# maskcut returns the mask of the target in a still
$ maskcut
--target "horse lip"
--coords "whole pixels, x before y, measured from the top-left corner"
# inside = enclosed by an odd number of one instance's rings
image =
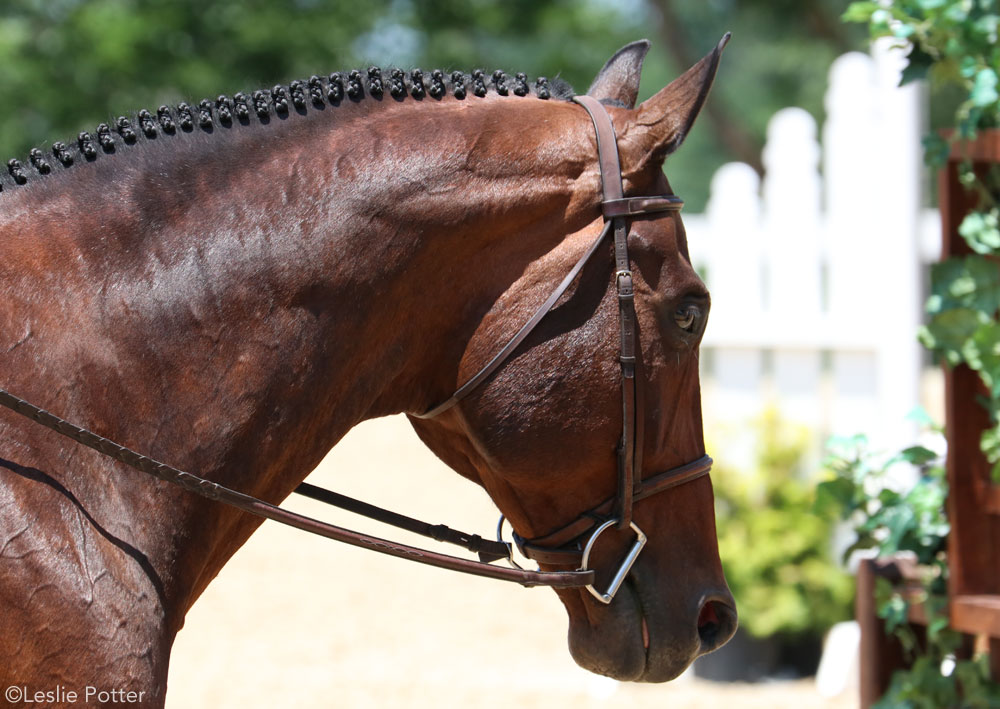
[[[652,638],[645,608],[640,590],[639,585],[631,574],[626,579],[624,586],[629,586],[629,591],[635,600],[636,607],[640,622],[640,638],[643,644],[643,669],[641,675],[644,676],[648,673],[650,662],[650,650],[652,642]]]

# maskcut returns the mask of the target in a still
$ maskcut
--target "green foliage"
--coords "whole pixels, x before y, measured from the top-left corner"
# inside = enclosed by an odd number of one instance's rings
[[[792,430],[780,422],[774,413],[768,413],[760,421],[756,471],[749,473],[718,467],[713,471],[717,504],[717,522],[720,552],[727,580],[740,608],[741,626],[754,636],[765,637],[776,634],[821,634],[835,623],[849,617],[852,588],[851,578],[830,560],[831,520],[813,513],[813,484],[802,476],[802,462],[808,439],[807,433]]]
[[[978,128],[995,125],[1000,105],[1000,95],[997,90],[1000,53],[997,37],[1000,14],[996,0],[893,0],[887,3],[875,2],[853,2],[842,17],[847,21],[867,23],[874,37],[892,37],[904,40],[910,47],[907,67],[903,76],[903,83],[928,77],[937,81],[957,84],[965,91],[965,98],[956,112],[957,126],[962,137],[974,137]]]
[[[1000,687],[989,680],[988,656],[981,656],[968,660],[955,660],[962,636],[948,626],[946,545],[949,526],[944,510],[947,486],[943,464],[936,453],[922,446],[911,447],[885,461],[869,452],[864,436],[831,440],[826,466],[832,476],[817,487],[817,510],[825,515],[837,516],[851,524],[857,538],[845,554],[861,550],[874,550],[880,558],[905,553],[916,559],[922,571],[920,586],[899,589],[884,578],[876,579],[876,612],[885,621],[886,631],[895,636],[911,659],[910,668],[895,672],[888,690],[873,709],[937,709],[941,707],[993,707],[1000,701]],[[919,467],[920,479],[905,493],[893,488],[887,475],[893,466],[903,462]],[[912,603],[922,604],[928,620],[926,639],[919,643],[908,618]]]
[[[875,705],[876,709],[935,709],[939,707],[984,707],[1000,705],[1000,687],[990,682],[987,657],[954,661],[961,637],[948,626],[946,539],[949,525],[943,514],[946,488],[943,466],[926,449],[909,449],[893,460],[878,465],[864,449],[863,439],[836,443],[828,465],[835,477],[821,486],[819,496],[854,524],[857,540],[851,549],[873,549],[881,557],[909,551],[926,572],[919,587],[902,592],[881,578],[876,589],[877,612],[911,657],[910,669],[896,672],[885,696]],[[951,141],[975,138],[979,130],[1000,125],[998,0],[888,0],[887,2],[852,2],[844,16],[845,21],[867,23],[873,37],[896,37],[910,48],[901,83],[928,77],[937,84],[952,85],[961,98],[948,123],[945,135],[931,134],[924,139],[926,163],[942,168],[952,152]],[[989,393],[984,402],[995,426],[983,433],[980,446],[993,467],[993,479],[1000,482],[1000,274],[995,257],[1000,256],[1000,216],[996,170],[960,163],[958,181],[978,197],[977,207],[966,216],[958,231],[974,254],[941,262],[931,272],[931,294],[926,306],[929,319],[918,335],[922,343],[950,366],[965,364],[978,373]],[[916,486],[904,494],[883,485],[886,468],[901,459],[921,467],[922,476]],[[907,618],[912,602],[922,603],[928,620],[926,641],[919,646]]]
[[[960,165],[959,181],[978,196],[978,206],[963,219],[958,231],[975,255],[947,260],[931,269],[931,295],[927,303],[928,322],[919,332],[920,341],[950,366],[965,364],[978,373],[990,393],[984,403],[995,426],[982,435],[981,448],[992,466],[993,481],[1000,482],[1000,322],[997,315],[1000,304],[1000,271],[993,257],[1000,256],[1000,188],[996,166],[986,171],[967,162]],[[1000,66],[1000,44],[998,38],[1000,11],[998,0],[893,0],[887,3],[853,2],[844,15],[846,21],[868,23],[873,37],[891,36],[905,41],[911,47],[903,82],[927,76],[939,83],[953,84],[964,96],[951,119],[950,139],[972,139],[981,128],[1000,125],[1000,94],[997,89]],[[926,162],[935,167],[943,166],[951,150],[949,141],[937,134],[924,139]]]
[[[914,553],[919,564],[930,565],[937,563],[944,550],[949,526],[944,514],[946,487],[943,468],[936,453],[922,446],[909,447],[884,462],[867,452],[867,437],[860,435],[848,438],[833,438],[828,445],[829,456],[824,465],[833,474],[833,478],[818,484],[815,510],[825,517],[837,516],[852,522],[857,539],[845,552],[845,560],[856,551],[863,549],[877,549],[881,555],[891,555],[904,551]],[[921,467],[922,477],[910,490],[903,492],[894,489],[887,482],[888,471],[901,462]]]
[[[968,214],[959,228],[959,232],[975,252],[981,254],[991,254],[1000,250],[1000,229],[998,229],[998,215],[1000,211],[995,207],[987,212],[975,212]]]

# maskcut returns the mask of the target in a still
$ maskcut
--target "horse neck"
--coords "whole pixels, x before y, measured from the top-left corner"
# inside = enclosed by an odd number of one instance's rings
[[[27,319],[11,307],[7,332],[33,334],[18,356],[34,369],[8,386],[27,395],[54,390],[45,377],[60,383],[52,409],[158,459],[275,502],[288,494],[345,432],[364,418],[423,408],[451,386],[464,343],[488,308],[532,261],[566,232],[565,214],[589,220],[578,204],[577,162],[554,159],[566,146],[518,132],[542,102],[516,99],[526,117],[502,98],[471,106],[457,101],[384,106],[346,105],[334,121],[322,116],[215,138],[232,152],[227,156],[204,140],[189,153],[156,146],[148,159],[159,164],[121,164],[111,185],[77,185],[61,193],[38,192],[31,198],[34,228],[46,258],[32,260],[11,249],[7,275],[22,288],[35,288],[59,271],[59,289],[42,299],[15,293],[14,304],[36,304]],[[54,471],[96,517],[144,551],[163,575],[181,614],[256,526],[256,520],[128,475],[110,467],[98,477],[112,481],[113,495],[91,469]],[[0,235],[25,211],[13,200]],[[156,542],[134,535],[157,524]],[[197,546],[183,530],[199,529]],[[80,203],[99,204],[97,210],[79,210]],[[93,201],[110,190],[118,199]]]

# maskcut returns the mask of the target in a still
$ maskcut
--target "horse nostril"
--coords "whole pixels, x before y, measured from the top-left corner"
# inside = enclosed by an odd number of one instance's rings
[[[710,652],[720,647],[731,638],[736,629],[737,621],[736,611],[728,604],[718,601],[710,600],[703,605],[699,614],[697,624],[698,633],[702,644],[701,650],[702,654]]]

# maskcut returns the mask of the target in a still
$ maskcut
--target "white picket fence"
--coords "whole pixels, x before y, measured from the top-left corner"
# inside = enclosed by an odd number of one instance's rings
[[[776,407],[783,418],[809,428],[819,445],[828,435],[866,432],[881,447],[911,444],[915,426],[904,418],[920,401],[922,351],[915,337],[924,298],[923,265],[937,257],[938,214],[922,208],[923,170],[920,141],[923,129],[922,87],[897,87],[902,55],[882,44],[871,54],[845,54],[832,65],[826,101],[827,116],[820,144],[814,119],[802,109],[786,108],[772,118],[763,155],[766,176],[762,181],[747,164],[724,165],[714,176],[707,212],[685,217],[692,258],[712,290],[713,308],[702,352],[703,399],[709,437],[723,455],[745,456],[754,431],[746,424],[768,406]]]

